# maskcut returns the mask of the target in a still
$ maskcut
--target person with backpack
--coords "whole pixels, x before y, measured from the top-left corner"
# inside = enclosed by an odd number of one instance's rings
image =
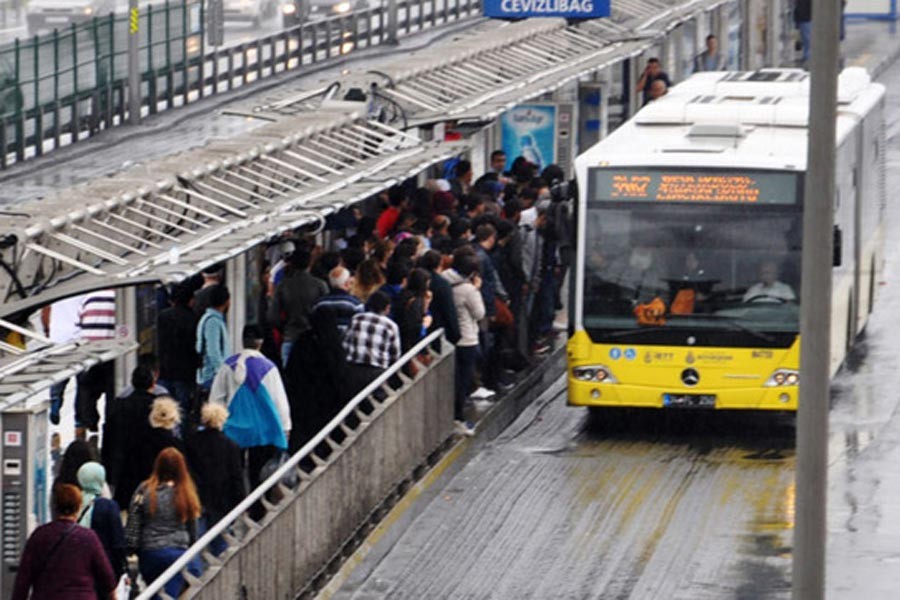
[[[246,325],[242,334],[243,350],[227,358],[215,377],[210,390],[209,401],[225,405],[230,413],[223,429],[225,434],[237,443],[240,448],[247,453],[246,466],[251,491],[261,483],[260,473],[266,462],[277,457],[279,452],[287,449],[292,424],[287,394],[277,366],[260,352],[264,336],[257,325]]]

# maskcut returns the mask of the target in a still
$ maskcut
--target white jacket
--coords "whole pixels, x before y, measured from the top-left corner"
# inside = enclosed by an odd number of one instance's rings
[[[209,398],[209,402],[217,402],[228,406],[240,387],[248,379],[248,374],[265,387],[274,404],[284,431],[289,432],[292,428],[290,409],[286,392],[277,367],[257,350],[244,349],[238,354],[228,358],[216,374],[211,387]]]
[[[454,302],[458,317],[460,333],[460,338],[456,345],[462,347],[478,346],[479,322],[485,315],[485,308],[481,293],[471,281],[462,277],[457,271],[451,268],[441,274],[451,284]]]

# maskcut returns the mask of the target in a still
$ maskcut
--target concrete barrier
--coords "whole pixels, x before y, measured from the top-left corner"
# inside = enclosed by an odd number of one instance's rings
[[[189,585],[183,597],[204,599],[295,598],[325,567],[377,507],[453,433],[454,361],[453,346],[443,342],[439,352],[430,347],[442,332],[436,332],[426,338],[348,404],[334,420],[220,522],[138,597],[149,600],[193,558],[201,555],[207,567],[199,579],[183,572]],[[268,513],[258,524],[245,514],[253,503],[262,500]],[[220,534],[227,540],[229,548],[217,558],[208,551],[209,544]],[[412,379],[403,373],[402,367],[413,360],[419,370]],[[300,475],[300,482],[293,490],[285,485],[286,476]],[[325,459],[313,450],[324,447],[331,450]],[[303,461],[316,464],[313,470],[298,468]],[[418,358],[423,351],[431,358],[423,363]],[[380,390],[384,395],[381,400],[374,399]],[[273,495],[282,497],[272,504]]]

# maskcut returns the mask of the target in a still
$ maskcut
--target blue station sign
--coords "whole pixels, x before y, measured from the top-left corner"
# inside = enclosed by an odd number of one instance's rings
[[[594,18],[610,16],[610,0],[483,0],[483,14],[488,17],[501,18],[559,17],[566,18]]]

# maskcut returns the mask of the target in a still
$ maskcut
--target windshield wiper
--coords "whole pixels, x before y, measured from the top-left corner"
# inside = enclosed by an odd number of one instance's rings
[[[759,339],[773,345],[777,341],[775,337],[742,324],[735,318],[722,315],[699,313],[700,314],[680,315],[670,315],[670,317],[698,318],[718,321],[729,325],[732,329],[741,331],[752,335]]]
[[[720,315],[708,314],[694,314],[690,315],[670,315],[666,318],[670,320],[674,317],[676,321],[682,318],[695,318],[706,319],[720,322],[726,325],[733,330],[741,331],[749,334],[769,344],[773,344],[777,343],[777,339],[766,333],[756,330],[741,323],[734,318]],[[648,333],[666,330],[666,326],[641,326],[638,328],[620,330],[602,334],[605,341],[613,338],[627,338],[634,337]]]
[[[663,330],[665,326],[641,326],[640,328],[620,330],[606,333],[603,333],[604,339],[614,338],[626,338],[652,332],[657,332]]]

